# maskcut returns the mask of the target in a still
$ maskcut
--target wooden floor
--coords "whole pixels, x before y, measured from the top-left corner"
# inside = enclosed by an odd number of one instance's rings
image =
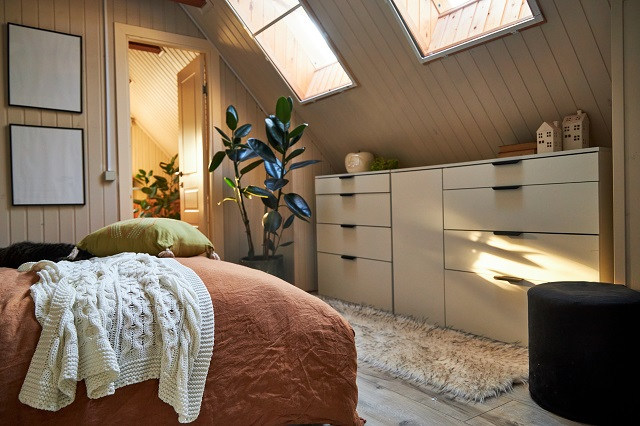
[[[514,391],[481,403],[470,403],[440,394],[426,387],[413,385],[371,367],[359,362],[357,383],[359,388],[358,414],[367,420],[366,426],[416,426],[421,425],[446,426],[465,425],[484,426],[488,425],[505,426],[529,426],[584,425],[555,415],[539,407],[530,397],[527,385],[515,385]]]

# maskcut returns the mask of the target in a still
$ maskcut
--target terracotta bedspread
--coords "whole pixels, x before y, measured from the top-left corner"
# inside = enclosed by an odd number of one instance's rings
[[[340,425],[363,425],[357,413],[356,356],[353,331],[337,312],[320,300],[285,282],[264,273],[223,261],[215,261],[202,257],[177,259],[195,271],[207,286],[212,297],[215,319],[215,343],[199,417],[192,425],[275,425],[317,423]],[[34,304],[29,292],[30,285],[38,281],[35,273],[18,273],[15,269],[0,268],[0,425],[45,425],[119,425],[142,424],[163,425],[178,424],[178,417],[173,408],[158,398],[158,380],[152,380],[119,388],[114,395],[96,399],[88,399],[84,382],[79,382],[74,403],[56,412],[35,409],[19,402],[18,396],[42,329],[34,316]]]

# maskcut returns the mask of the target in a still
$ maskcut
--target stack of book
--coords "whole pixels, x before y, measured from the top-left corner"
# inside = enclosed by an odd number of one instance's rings
[[[536,142],[531,142],[529,143],[525,143],[506,145],[499,146],[499,152],[497,156],[499,158],[517,156],[524,155],[537,154],[537,146]]]

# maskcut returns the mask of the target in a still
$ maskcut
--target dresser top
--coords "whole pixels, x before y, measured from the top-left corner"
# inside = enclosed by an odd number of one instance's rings
[[[544,157],[551,157],[573,155],[578,155],[596,152],[611,152],[611,148],[607,147],[591,147],[589,148],[579,149],[546,153],[534,154],[519,156],[479,160],[464,162],[442,164],[426,166],[421,166],[410,168],[403,168],[388,170],[375,171],[355,173],[347,173],[327,175],[316,176],[316,179],[328,178],[344,176],[365,175],[387,173],[400,173],[410,171],[447,168],[481,164],[493,163],[507,161],[546,158]]]

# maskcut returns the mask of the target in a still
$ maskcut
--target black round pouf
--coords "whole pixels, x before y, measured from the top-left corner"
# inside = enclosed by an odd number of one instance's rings
[[[638,424],[639,410],[640,363],[632,350],[640,334],[640,293],[621,285],[592,282],[554,282],[537,285],[528,290],[529,368],[529,389],[532,399],[544,409],[571,420],[598,425],[615,425]]]

